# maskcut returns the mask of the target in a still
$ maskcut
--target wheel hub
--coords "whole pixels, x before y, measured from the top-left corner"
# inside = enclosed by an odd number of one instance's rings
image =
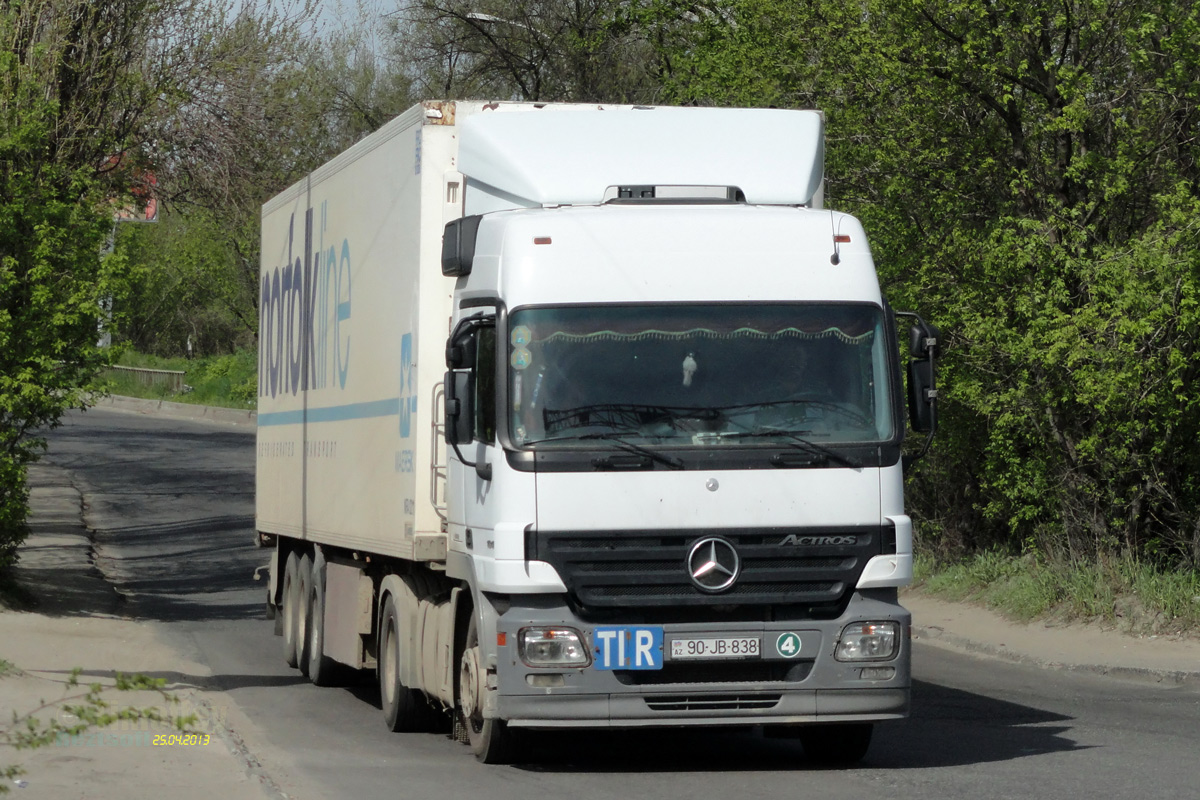
[[[482,695],[482,688],[479,682],[480,675],[479,662],[479,651],[476,646],[465,650],[462,657],[460,671],[460,702],[464,716],[468,719],[479,717],[482,711],[479,700]]]

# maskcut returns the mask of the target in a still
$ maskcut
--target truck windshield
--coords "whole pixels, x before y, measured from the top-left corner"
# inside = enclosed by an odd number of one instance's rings
[[[887,337],[884,332],[882,308],[866,304],[675,304],[623,306],[583,306],[519,309],[510,316],[508,339],[510,433],[517,446],[594,444],[597,439],[618,437],[623,442],[691,447],[714,447],[805,440],[821,444],[884,442],[894,435]]]

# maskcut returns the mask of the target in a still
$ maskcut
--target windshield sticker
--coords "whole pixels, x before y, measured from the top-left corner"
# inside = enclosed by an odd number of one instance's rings
[[[531,340],[531,331],[529,327],[524,325],[518,325],[511,330],[510,339],[512,345],[519,348],[528,345]]]
[[[527,349],[523,347],[517,347],[513,352],[510,359],[512,367],[517,370],[526,370],[532,363],[532,353]]]

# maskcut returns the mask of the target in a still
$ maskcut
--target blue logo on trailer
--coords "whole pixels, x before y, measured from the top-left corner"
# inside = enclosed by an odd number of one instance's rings
[[[593,651],[595,667],[599,670],[658,670],[663,668],[663,629],[659,627],[645,627],[613,626],[609,627],[598,627],[593,630]]]
[[[314,219],[313,209],[306,210],[298,238],[295,214],[288,223],[286,263],[262,273],[260,291],[259,397],[298,395],[302,390],[333,388],[344,389],[349,376],[352,311],[351,246],[345,237],[338,246],[325,244],[325,234],[328,223],[328,203],[321,203],[319,222]]]
[[[401,339],[400,395],[399,406],[399,429],[401,438],[408,438],[411,434],[411,424],[412,416],[416,413],[417,403],[415,379],[415,370],[413,364],[413,337],[411,332],[403,335]]]

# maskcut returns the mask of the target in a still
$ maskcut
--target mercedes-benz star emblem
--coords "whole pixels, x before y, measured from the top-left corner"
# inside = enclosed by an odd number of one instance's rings
[[[688,571],[692,581],[702,591],[714,593],[725,591],[733,585],[740,573],[740,560],[734,546],[724,538],[708,537],[696,542],[691,548],[687,562]]]

